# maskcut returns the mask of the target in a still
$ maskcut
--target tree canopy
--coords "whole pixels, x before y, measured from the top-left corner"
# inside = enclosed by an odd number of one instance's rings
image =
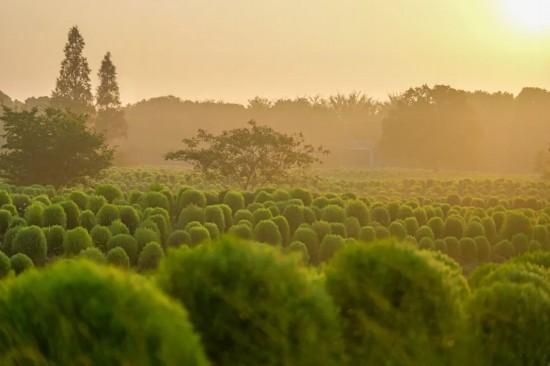
[[[226,186],[237,185],[243,190],[267,184],[289,182],[294,179],[305,174],[307,169],[313,164],[320,161],[314,154],[329,152],[320,146],[316,148],[306,143],[302,134],[284,134],[276,131],[269,126],[259,125],[254,121],[249,121],[247,127],[240,128],[224,131],[219,135],[215,135],[200,128],[196,137],[183,139],[185,149],[166,153],[164,159],[185,161],[193,166],[195,170],[202,174],[207,178]]]
[[[90,70],[87,60],[82,54],[85,43],[81,35],[77,26],[73,26],[69,31],[68,38],[64,51],[65,57],[61,65],[60,75],[57,79],[55,89],[52,93],[52,106],[60,108],[67,108],[76,113],[89,113],[93,111],[93,99],[91,91],[90,76]]]
[[[16,111],[3,106],[3,114],[0,118],[3,122],[4,132],[2,136],[5,140],[0,153],[0,175],[13,184],[27,185],[34,184],[48,184],[59,186],[76,183],[88,177],[96,176],[111,165],[114,150],[109,148],[105,143],[103,134],[87,129],[85,123],[87,115],[76,114],[70,111],[48,108],[41,114],[35,107],[29,111]]]

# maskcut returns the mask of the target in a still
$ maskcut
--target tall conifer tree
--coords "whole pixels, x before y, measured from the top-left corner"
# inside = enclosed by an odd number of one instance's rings
[[[91,91],[90,76],[90,70],[87,60],[82,54],[85,43],[83,37],[81,36],[77,26],[73,26],[69,31],[68,38],[64,51],[65,57],[61,65],[60,75],[57,79],[55,89],[52,94],[52,106],[55,107],[71,109],[74,113],[87,113],[89,114],[93,112],[93,99]]]
[[[98,73],[99,83],[96,92],[96,102],[97,114],[94,120],[96,129],[105,133],[107,140],[111,140],[126,136],[127,128],[123,110],[121,106],[119,90],[116,78],[116,68],[112,62],[110,52],[107,52],[102,61],[101,67]]]

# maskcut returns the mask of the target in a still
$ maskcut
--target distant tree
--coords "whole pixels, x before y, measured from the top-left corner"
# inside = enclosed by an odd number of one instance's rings
[[[83,37],[81,36],[77,26],[73,26],[68,33],[68,41],[65,46],[64,53],[66,58],[62,61],[60,74],[57,80],[55,89],[52,93],[52,106],[58,108],[66,108],[71,110],[75,113],[89,113],[93,112],[93,100],[91,91],[90,76],[90,70],[87,60],[82,54],[85,43]]]
[[[111,53],[107,52],[102,62],[101,67],[98,73],[99,83],[96,93],[96,106],[97,112],[93,120],[93,124],[98,131],[104,132],[107,140],[112,140],[121,137],[125,137],[127,132],[127,126],[124,114],[121,104],[119,90],[116,78],[116,69],[111,60]]]
[[[321,147],[315,148],[305,142],[302,134],[289,135],[278,132],[267,126],[262,126],[253,121],[248,121],[248,127],[238,128],[223,132],[216,136],[200,128],[196,137],[183,139],[185,149],[166,153],[165,160],[179,160],[187,162],[208,179],[215,181],[225,186],[237,185],[244,190],[272,183],[288,182],[300,176],[304,176],[307,169],[320,160],[313,155],[317,153],[329,153]]]
[[[64,185],[76,183],[90,176],[96,176],[111,165],[114,150],[107,147],[104,141],[104,136],[100,133],[87,129],[85,124],[86,116],[69,111],[49,108],[39,114],[36,107],[29,111],[16,112],[4,106],[2,118],[4,130],[2,137],[6,139],[0,153],[0,175],[13,184],[27,185],[34,184],[51,184],[58,187]]]
[[[466,92],[442,85],[437,85],[432,88],[425,86],[410,89],[400,95],[391,97],[388,115],[382,121],[383,134],[380,146],[385,165],[393,165],[432,169],[436,171],[441,168],[454,169],[470,169],[476,167],[479,157],[477,153],[480,140],[480,134],[479,123],[474,111],[469,105]]]

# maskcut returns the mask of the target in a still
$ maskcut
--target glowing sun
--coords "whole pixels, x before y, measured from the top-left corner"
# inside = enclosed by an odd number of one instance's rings
[[[550,30],[550,0],[504,0],[506,10],[509,16],[521,27],[536,31],[546,30]]]

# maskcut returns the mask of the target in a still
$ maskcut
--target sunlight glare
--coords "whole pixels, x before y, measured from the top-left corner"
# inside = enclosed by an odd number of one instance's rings
[[[521,27],[536,31],[545,30],[550,29],[550,0],[506,0],[506,10],[509,16]]]

